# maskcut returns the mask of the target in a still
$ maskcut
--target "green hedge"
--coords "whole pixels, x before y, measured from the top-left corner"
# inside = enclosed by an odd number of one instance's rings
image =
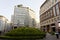
[[[7,38],[10,39],[8,38],[12,39],[10,38],[17,39],[43,39],[45,37],[46,33],[39,30],[39,29],[27,27],[20,27],[22,28],[18,28],[11,31],[7,33],[5,33],[5,36],[0,37],[3,38]]]

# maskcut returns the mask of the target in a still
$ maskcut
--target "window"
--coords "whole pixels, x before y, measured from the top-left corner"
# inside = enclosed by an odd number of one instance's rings
[[[60,17],[58,17],[58,20],[60,20]]]
[[[53,8],[50,9],[51,14],[52,18],[54,15]]]
[[[54,18],[54,21],[56,21],[56,18]]]
[[[50,20],[49,21],[50,23]]]
[[[59,15],[59,10],[58,5],[57,3],[56,8],[57,15]]]
[[[60,7],[60,2],[59,4],[59,9]]]
[[[57,0],[54,1],[57,2]]]
[[[49,9],[48,14],[48,18],[50,18],[51,14]]]
[[[59,6],[59,14],[60,12],[60,2],[58,6]]]
[[[46,12],[46,18],[48,18],[48,12]]]
[[[54,20],[55,19],[52,19],[52,23]]]
[[[55,5],[53,8],[54,16],[56,16],[55,7]]]
[[[52,0],[52,5],[54,2],[54,0]]]
[[[56,17],[57,15],[56,4],[55,6],[55,9]]]

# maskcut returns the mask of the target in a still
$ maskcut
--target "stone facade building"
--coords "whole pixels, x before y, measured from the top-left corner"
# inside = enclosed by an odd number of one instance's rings
[[[55,31],[53,32],[59,31],[60,33],[59,29],[60,31],[60,0],[47,0],[41,5],[40,10],[40,26],[42,31],[46,31],[48,32]]]

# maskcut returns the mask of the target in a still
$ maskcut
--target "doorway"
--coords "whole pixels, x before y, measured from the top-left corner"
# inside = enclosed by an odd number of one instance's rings
[[[50,30],[50,26],[48,24],[47,26],[47,32],[51,31]]]
[[[52,25],[51,23],[52,31],[52,32],[56,32],[56,28],[54,22]]]
[[[52,27],[52,31],[55,32],[56,31],[55,28],[56,27]]]

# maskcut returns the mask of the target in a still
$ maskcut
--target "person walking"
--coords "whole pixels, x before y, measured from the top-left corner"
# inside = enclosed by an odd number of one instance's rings
[[[54,33],[56,34],[57,39],[59,39],[59,33],[58,32]]]

